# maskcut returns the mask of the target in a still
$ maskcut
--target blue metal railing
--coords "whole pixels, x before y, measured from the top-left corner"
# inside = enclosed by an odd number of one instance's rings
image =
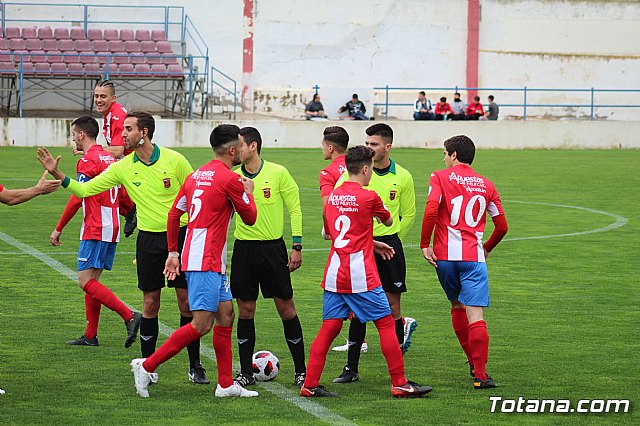
[[[522,93],[522,103],[499,103],[500,108],[522,108],[523,112],[523,119],[527,120],[527,108],[551,108],[555,107],[566,108],[589,108],[590,113],[589,117],[592,121],[595,117],[595,108],[640,108],[640,103],[634,104],[596,104],[595,99],[596,93],[640,93],[640,89],[613,89],[579,88],[532,88],[525,86],[521,88],[491,88],[473,87],[469,88],[456,86],[452,87],[391,87],[387,85],[380,87],[374,87],[374,91],[383,91],[385,101],[373,103],[373,107],[384,107],[385,111],[385,118],[388,119],[389,107],[413,107],[413,103],[394,102],[390,102],[390,91],[397,92],[417,92],[422,90],[431,92],[438,91],[446,93],[450,93],[462,91],[507,92]],[[590,99],[588,103],[530,103],[528,96],[532,93],[589,93]]]
[[[223,72],[216,68],[212,66],[211,69],[211,85],[208,93],[213,93],[213,87],[215,86],[219,88],[228,94],[233,95],[233,107],[234,119],[237,111],[237,82],[232,78]],[[221,82],[216,80],[216,73],[221,75],[225,80],[226,84],[233,84],[233,90],[227,87]]]

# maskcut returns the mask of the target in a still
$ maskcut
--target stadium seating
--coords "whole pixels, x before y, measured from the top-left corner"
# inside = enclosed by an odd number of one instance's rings
[[[88,29],[87,34],[82,28],[18,27],[6,27],[4,38],[0,38],[0,75],[5,76],[19,72],[21,59],[23,72],[26,77],[51,76],[77,78],[93,78],[104,74],[108,65],[109,74],[121,78],[145,78],[149,79],[164,78],[184,78],[184,72],[175,53],[163,30],[96,28]]]

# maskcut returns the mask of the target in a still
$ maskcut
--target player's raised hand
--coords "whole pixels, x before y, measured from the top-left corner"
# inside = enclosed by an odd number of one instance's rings
[[[437,268],[437,258],[432,248],[431,247],[427,247],[422,249],[423,256],[427,261],[428,263]]]
[[[43,166],[45,170],[52,174],[58,169],[58,164],[61,158],[60,154],[55,160],[50,153],[47,148],[43,147],[42,148],[38,148],[37,153],[37,157],[39,161]]]
[[[301,251],[295,250],[292,249],[291,251],[289,260],[288,265],[290,272],[292,272],[300,268],[302,260]]]
[[[165,263],[165,268],[163,272],[165,276],[166,276],[168,280],[175,280],[176,276],[180,276],[180,262],[179,257],[169,256]]]
[[[60,180],[47,180],[48,171],[45,171],[38,182],[36,186],[40,194],[47,194],[56,191],[61,184]]]
[[[379,255],[385,260],[390,260],[395,254],[395,250],[389,245],[383,242],[374,240],[374,252]]]
[[[50,237],[50,241],[51,245],[56,246],[60,246],[61,242],[60,241],[61,232],[58,231],[54,229]]]
[[[242,177],[242,182],[244,186],[245,192],[248,194],[253,194],[254,190],[254,184],[253,180],[249,179],[245,177]]]
[[[85,154],[84,151],[80,150],[78,150],[78,149],[74,147],[73,150],[73,155],[75,156],[79,155],[83,155]]]

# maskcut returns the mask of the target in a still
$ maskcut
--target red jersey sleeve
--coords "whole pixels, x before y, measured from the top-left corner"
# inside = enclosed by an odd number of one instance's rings
[[[98,169],[97,164],[93,161],[89,160],[84,157],[82,157],[78,160],[76,168],[78,176],[77,177],[78,182],[85,182],[91,179],[96,176],[100,173]]]
[[[439,205],[442,195],[442,187],[440,181],[439,175],[432,173],[430,178],[427,201],[436,201]]]
[[[124,147],[125,145],[122,134],[123,132],[124,119],[126,118],[126,113],[122,114],[119,110],[116,117],[114,117],[118,119],[111,118],[110,128],[111,134],[111,141],[110,146],[120,146]]]
[[[321,197],[329,196],[332,190],[334,189],[335,183],[331,175],[328,171],[322,170],[319,176],[319,182],[321,194]]]
[[[68,223],[75,215],[79,209],[82,205],[82,199],[75,196],[76,195],[71,195],[58,223],[55,228],[55,231],[62,232],[64,228]]]
[[[429,200],[426,205],[425,211],[424,213],[422,227],[420,244],[420,248],[426,248],[430,246],[431,239],[437,220],[438,211],[439,203],[434,200]]]
[[[178,243],[180,227],[180,219],[187,209],[187,200],[184,189],[184,186],[181,186],[173,205],[168,214],[167,229],[167,235],[168,251],[171,252],[179,251],[178,247]]]
[[[237,212],[244,223],[250,226],[256,223],[257,215],[257,210],[253,195],[246,193],[240,177],[238,175],[237,179],[234,178],[229,181],[228,190],[228,194],[236,212]]]
[[[378,194],[373,191],[372,208],[372,212],[373,216],[377,218],[382,222],[387,221],[391,215]]]
[[[484,248],[489,252],[501,241],[508,231],[508,226],[500,198],[494,187],[493,192],[487,210],[494,224],[494,229],[489,239],[484,243]]]

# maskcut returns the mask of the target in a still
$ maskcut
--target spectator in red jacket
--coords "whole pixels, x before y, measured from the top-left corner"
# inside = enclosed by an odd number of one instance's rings
[[[480,116],[484,116],[484,110],[482,104],[480,103],[480,99],[479,95],[474,97],[474,102],[470,104],[467,108],[467,118],[470,120],[479,120]]]
[[[441,97],[440,102],[436,105],[435,110],[435,120],[444,120],[448,119],[451,114],[453,114],[453,110],[448,102],[446,97]]]

